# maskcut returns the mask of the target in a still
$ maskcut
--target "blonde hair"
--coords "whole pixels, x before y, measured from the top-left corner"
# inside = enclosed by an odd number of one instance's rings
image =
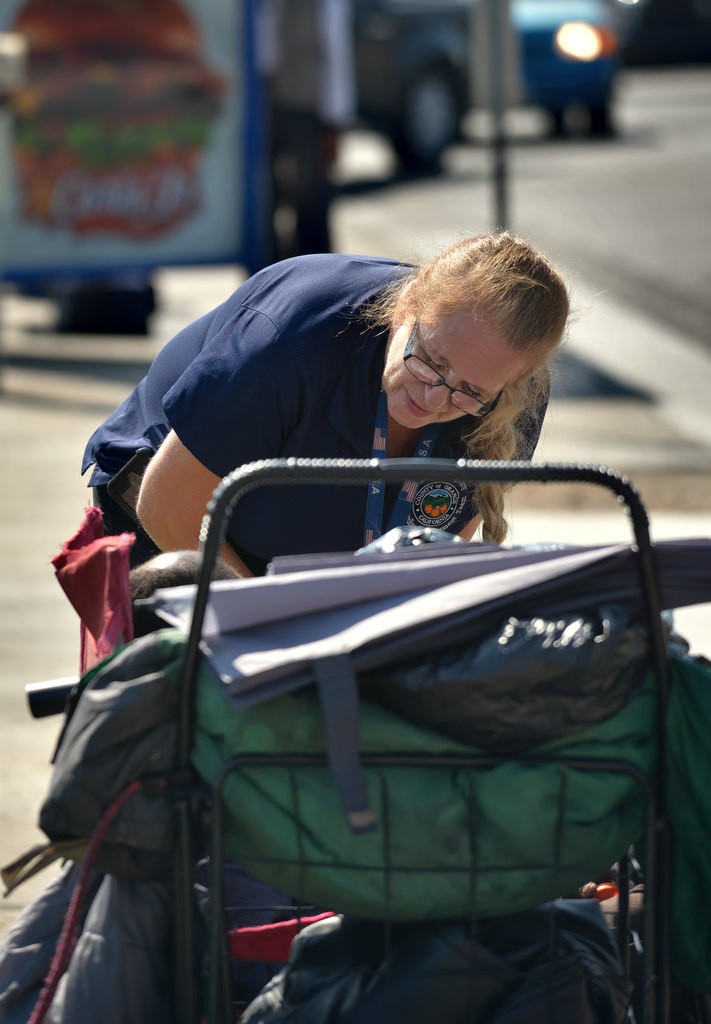
[[[562,343],[570,310],[567,287],[548,259],[525,239],[503,232],[468,238],[453,245],[418,268],[371,303],[365,313],[370,322],[390,327],[411,317],[431,322],[453,316],[495,323],[512,349],[527,356],[523,375],[506,387],[493,411],[478,422],[464,438],[469,459],[512,460],[521,450],[526,423],[534,422],[548,394],[550,378],[548,364]],[[504,514],[504,495],[509,486],[498,483],[482,483],[475,488],[474,501],[482,518],[484,537],[501,544],[509,530]]]

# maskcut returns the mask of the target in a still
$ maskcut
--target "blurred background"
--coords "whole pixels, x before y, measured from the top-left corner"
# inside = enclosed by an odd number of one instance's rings
[[[320,248],[419,260],[462,236],[504,227],[529,237],[561,267],[571,286],[576,316],[559,366],[539,458],[602,463],[631,475],[649,508],[654,537],[711,535],[711,3],[707,0],[459,0],[328,0],[287,4],[295,23],[280,27],[281,0],[0,0],[0,455],[2,530],[0,541],[0,863],[29,846],[57,723],[30,721],[21,688],[30,681],[75,673],[78,661],[78,622],[52,575],[50,559],[77,527],[89,495],[78,469],[90,433],[143,375],[157,351],[181,328],[222,301],[245,276],[279,256]],[[546,489],[516,489],[513,539],[606,540],[625,532],[624,520],[611,498]],[[709,653],[709,607],[685,612],[680,620],[695,646]],[[319,38],[307,35],[306,10],[322,19]],[[19,906],[10,899],[0,910],[9,921]]]
[[[660,316],[672,316],[704,339],[708,336],[708,269],[701,258],[707,239],[696,213],[707,209],[706,172],[711,15],[710,0],[319,0],[299,5],[270,0],[200,5],[191,0],[161,0],[141,15],[138,0],[67,0],[61,18],[52,0],[2,0],[0,7],[3,156],[0,177],[6,236],[3,270],[11,294],[52,300],[49,323],[59,333],[151,334],[160,328],[151,319],[162,303],[155,272],[172,265],[235,265],[248,273],[281,256],[331,247],[404,254],[381,236],[353,240],[345,231],[351,208],[363,208],[368,192],[393,201],[417,188],[446,236],[502,226],[526,233],[627,294],[642,296]],[[414,256],[430,243],[424,207],[413,224]],[[314,92],[295,95],[313,65]],[[467,199],[448,221],[449,196]],[[380,218],[384,228],[397,221],[397,205]],[[279,10],[293,12],[279,39]]]

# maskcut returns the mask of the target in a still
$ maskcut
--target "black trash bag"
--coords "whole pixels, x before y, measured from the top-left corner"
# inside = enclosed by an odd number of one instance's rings
[[[508,618],[485,636],[363,673],[358,679],[362,696],[416,723],[438,731],[460,741],[505,755],[515,755],[550,739],[561,737],[603,721],[621,709],[641,685],[648,662],[647,631],[628,607],[612,603],[593,610],[569,611],[552,617]]]
[[[285,1024],[297,1021],[320,1024],[390,1024],[394,1021],[422,1024],[437,1020],[466,1024],[550,1024],[563,1021],[578,1024],[620,1024],[627,1019],[628,989],[611,935],[598,904],[591,900],[558,900],[533,911],[470,925],[442,923],[393,925],[386,930],[382,924],[337,917],[308,926],[293,942],[288,964],[244,1011],[240,1024]]]

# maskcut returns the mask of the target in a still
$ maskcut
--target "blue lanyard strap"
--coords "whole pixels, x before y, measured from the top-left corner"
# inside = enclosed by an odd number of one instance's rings
[[[365,514],[364,544],[368,544],[382,535],[385,497],[385,487],[382,481],[370,482]],[[406,481],[402,485],[387,526],[389,530],[406,523],[411,510],[413,499],[418,487],[418,481]],[[381,389],[378,402],[372,452],[372,458],[382,459],[386,456],[387,444],[387,398],[385,391]],[[431,455],[439,428],[437,424],[431,424],[426,427],[417,443],[414,455],[419,458],[427,458]]]

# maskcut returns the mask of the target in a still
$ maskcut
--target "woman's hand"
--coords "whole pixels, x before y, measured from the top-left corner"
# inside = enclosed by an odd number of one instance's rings
[[[199,547],[199,531],[208,503],[221,478],[210,471],[187,450],[175,433],[171,431],[147,467],[140,488],[136,509],[136,513],[141,524],[159,548],[164,551],[195,550]],[[230,546],[225,543],[220,555],[242,578],[253,575]]]

